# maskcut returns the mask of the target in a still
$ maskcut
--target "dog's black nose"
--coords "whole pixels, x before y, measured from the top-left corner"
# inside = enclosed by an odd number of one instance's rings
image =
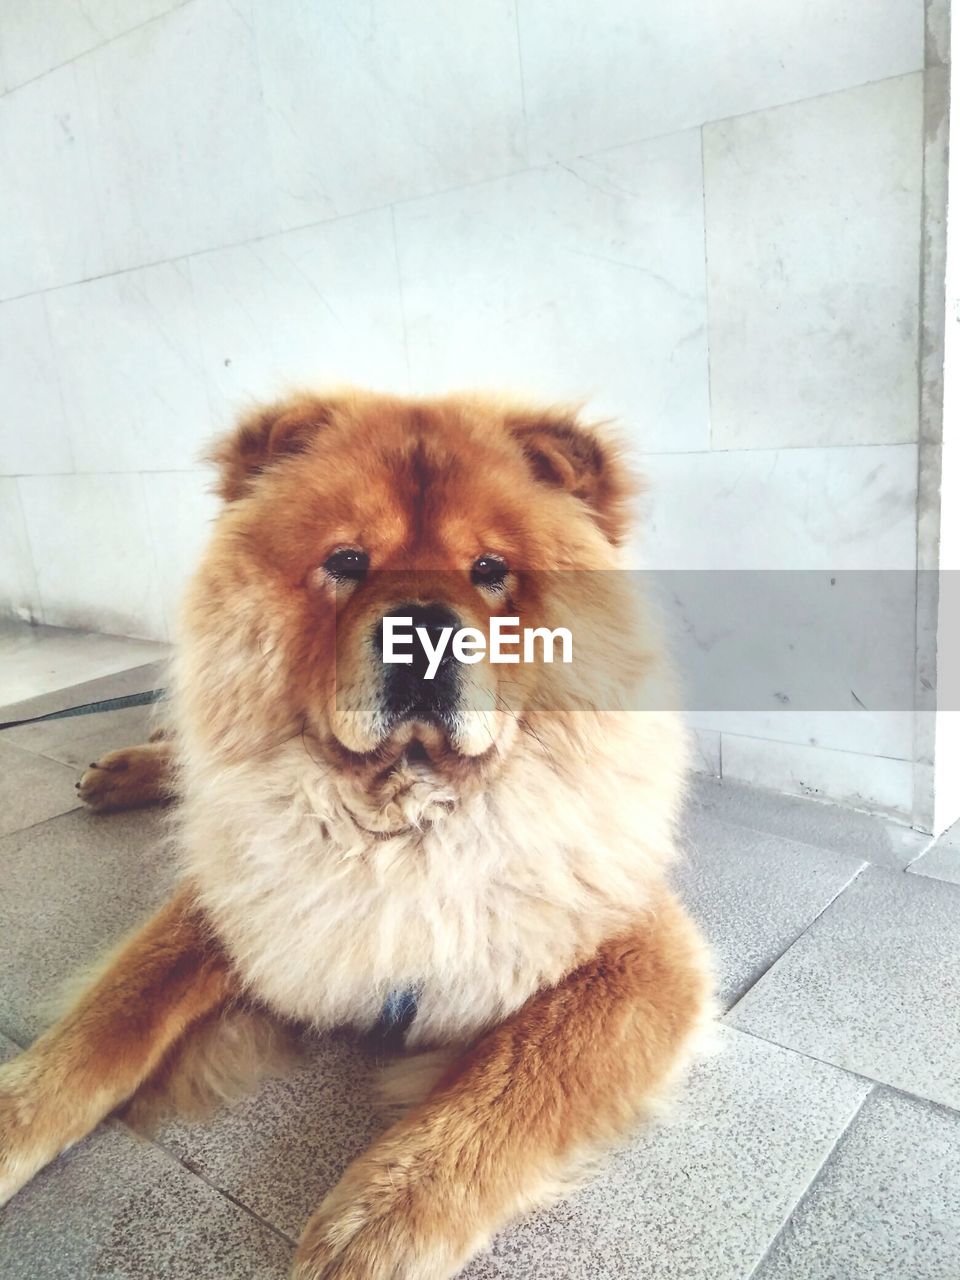
[[[383,702],[385,711],[396,719],[419,717],[442,720],[449,714],[456,699],[459,679],[451,642],[453,634],[462,627],[461,619],[450,607],[438,602],[426,603],[402,602],[391,608],[377,627],[374,642],[384,662]],[[391,624],[392,638],[384,635],[386,618],[410,620]],[[410,657],[408,662],[386,660],[387,649],[391,649],[397,657]]]

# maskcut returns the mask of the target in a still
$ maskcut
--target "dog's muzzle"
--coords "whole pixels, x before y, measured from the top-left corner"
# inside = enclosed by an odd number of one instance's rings
[[[400,649],[410,662],[384,662],[384,627],[382,619],[371,637],[379,658],[383,663],[380,699],[384,720],[392,726],[411,720],[423,720],[449,729],[456,716],[461,684],[459,666],[448,643],[434,666],[432,678],[428,678],[432,654],[445,629],[459,630],[463,623],[452,609],[439,602],[421,603],[408,601],[396,604],[384,617],[411,619],[403,631],[412,633],[411,639]]]

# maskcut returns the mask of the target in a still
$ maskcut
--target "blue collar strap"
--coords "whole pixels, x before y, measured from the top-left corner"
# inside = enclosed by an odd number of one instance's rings
[[[401,1034],[407,1030],[417,1014],[419,992],[413,988],[397,989],[390,992],[385,999],[376,1028],[383,1035]]]

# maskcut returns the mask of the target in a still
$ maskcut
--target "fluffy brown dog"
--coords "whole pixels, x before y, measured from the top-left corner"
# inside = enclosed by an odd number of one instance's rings
[[[523,409],[471,398],[420,401],[350,393],[297,399],[256,413],[215,449],[224,507],[186,603],[174,681],[174,738],[109,758],[83,780],[85,796],[98,807],[125,807],[176,788],[184,880],[174,900],[121,949],[70,1013],[0,1074],[0,1200],[116,1108],[151,1094],[203,1089],[196,1073],[226,1074],[239,1042],[249,1059],[266,1038],[235,1031],[261,1009],[294,1023],[369,1029],[390,1016],[404,1024],[407,1047],[431,1051],[420,1098],[354,1163],[307,1224],[294,1262],[297,1280],[436,1280],[450,1276],[509,1218],[558,1194],[596,1150],[623,1134],[685,1061],[709,1010],[709,980],[701,939],[665,885],[684,766],[683,734],[663,701],[661,662],[647,624],[616,570],[628,518],[629,480],[615,449],[571,414]],[[569,626],[576,646],[574,664],[444,664],[430,683],[419,666],[386,666],[379,639],[384,616],[413,614],[432,635],[446,624],[487,629],[492,616],[519,616],[524,626]]]

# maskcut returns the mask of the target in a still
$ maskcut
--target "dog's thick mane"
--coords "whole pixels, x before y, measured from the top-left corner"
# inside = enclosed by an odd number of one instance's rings
[[[482,790],[447,808],[442,782],[411,788],[408,828],[387,835],[367,831],[345,800],[335,771],[299,735],[246,763],[226,765],[186,757],[180,820],[184,869],[253,994],[284,1014],[317,1025],[373,1025],[391,988],[414,987],[421,997],[409,1044],[466,1040],[521,1005],[532,992],[555,982],[649,906],[649,891],[671,855],[684,760],[683,733],[670,713],[645,712],[542,717],[532,732],[520,734],[500,770]]]

